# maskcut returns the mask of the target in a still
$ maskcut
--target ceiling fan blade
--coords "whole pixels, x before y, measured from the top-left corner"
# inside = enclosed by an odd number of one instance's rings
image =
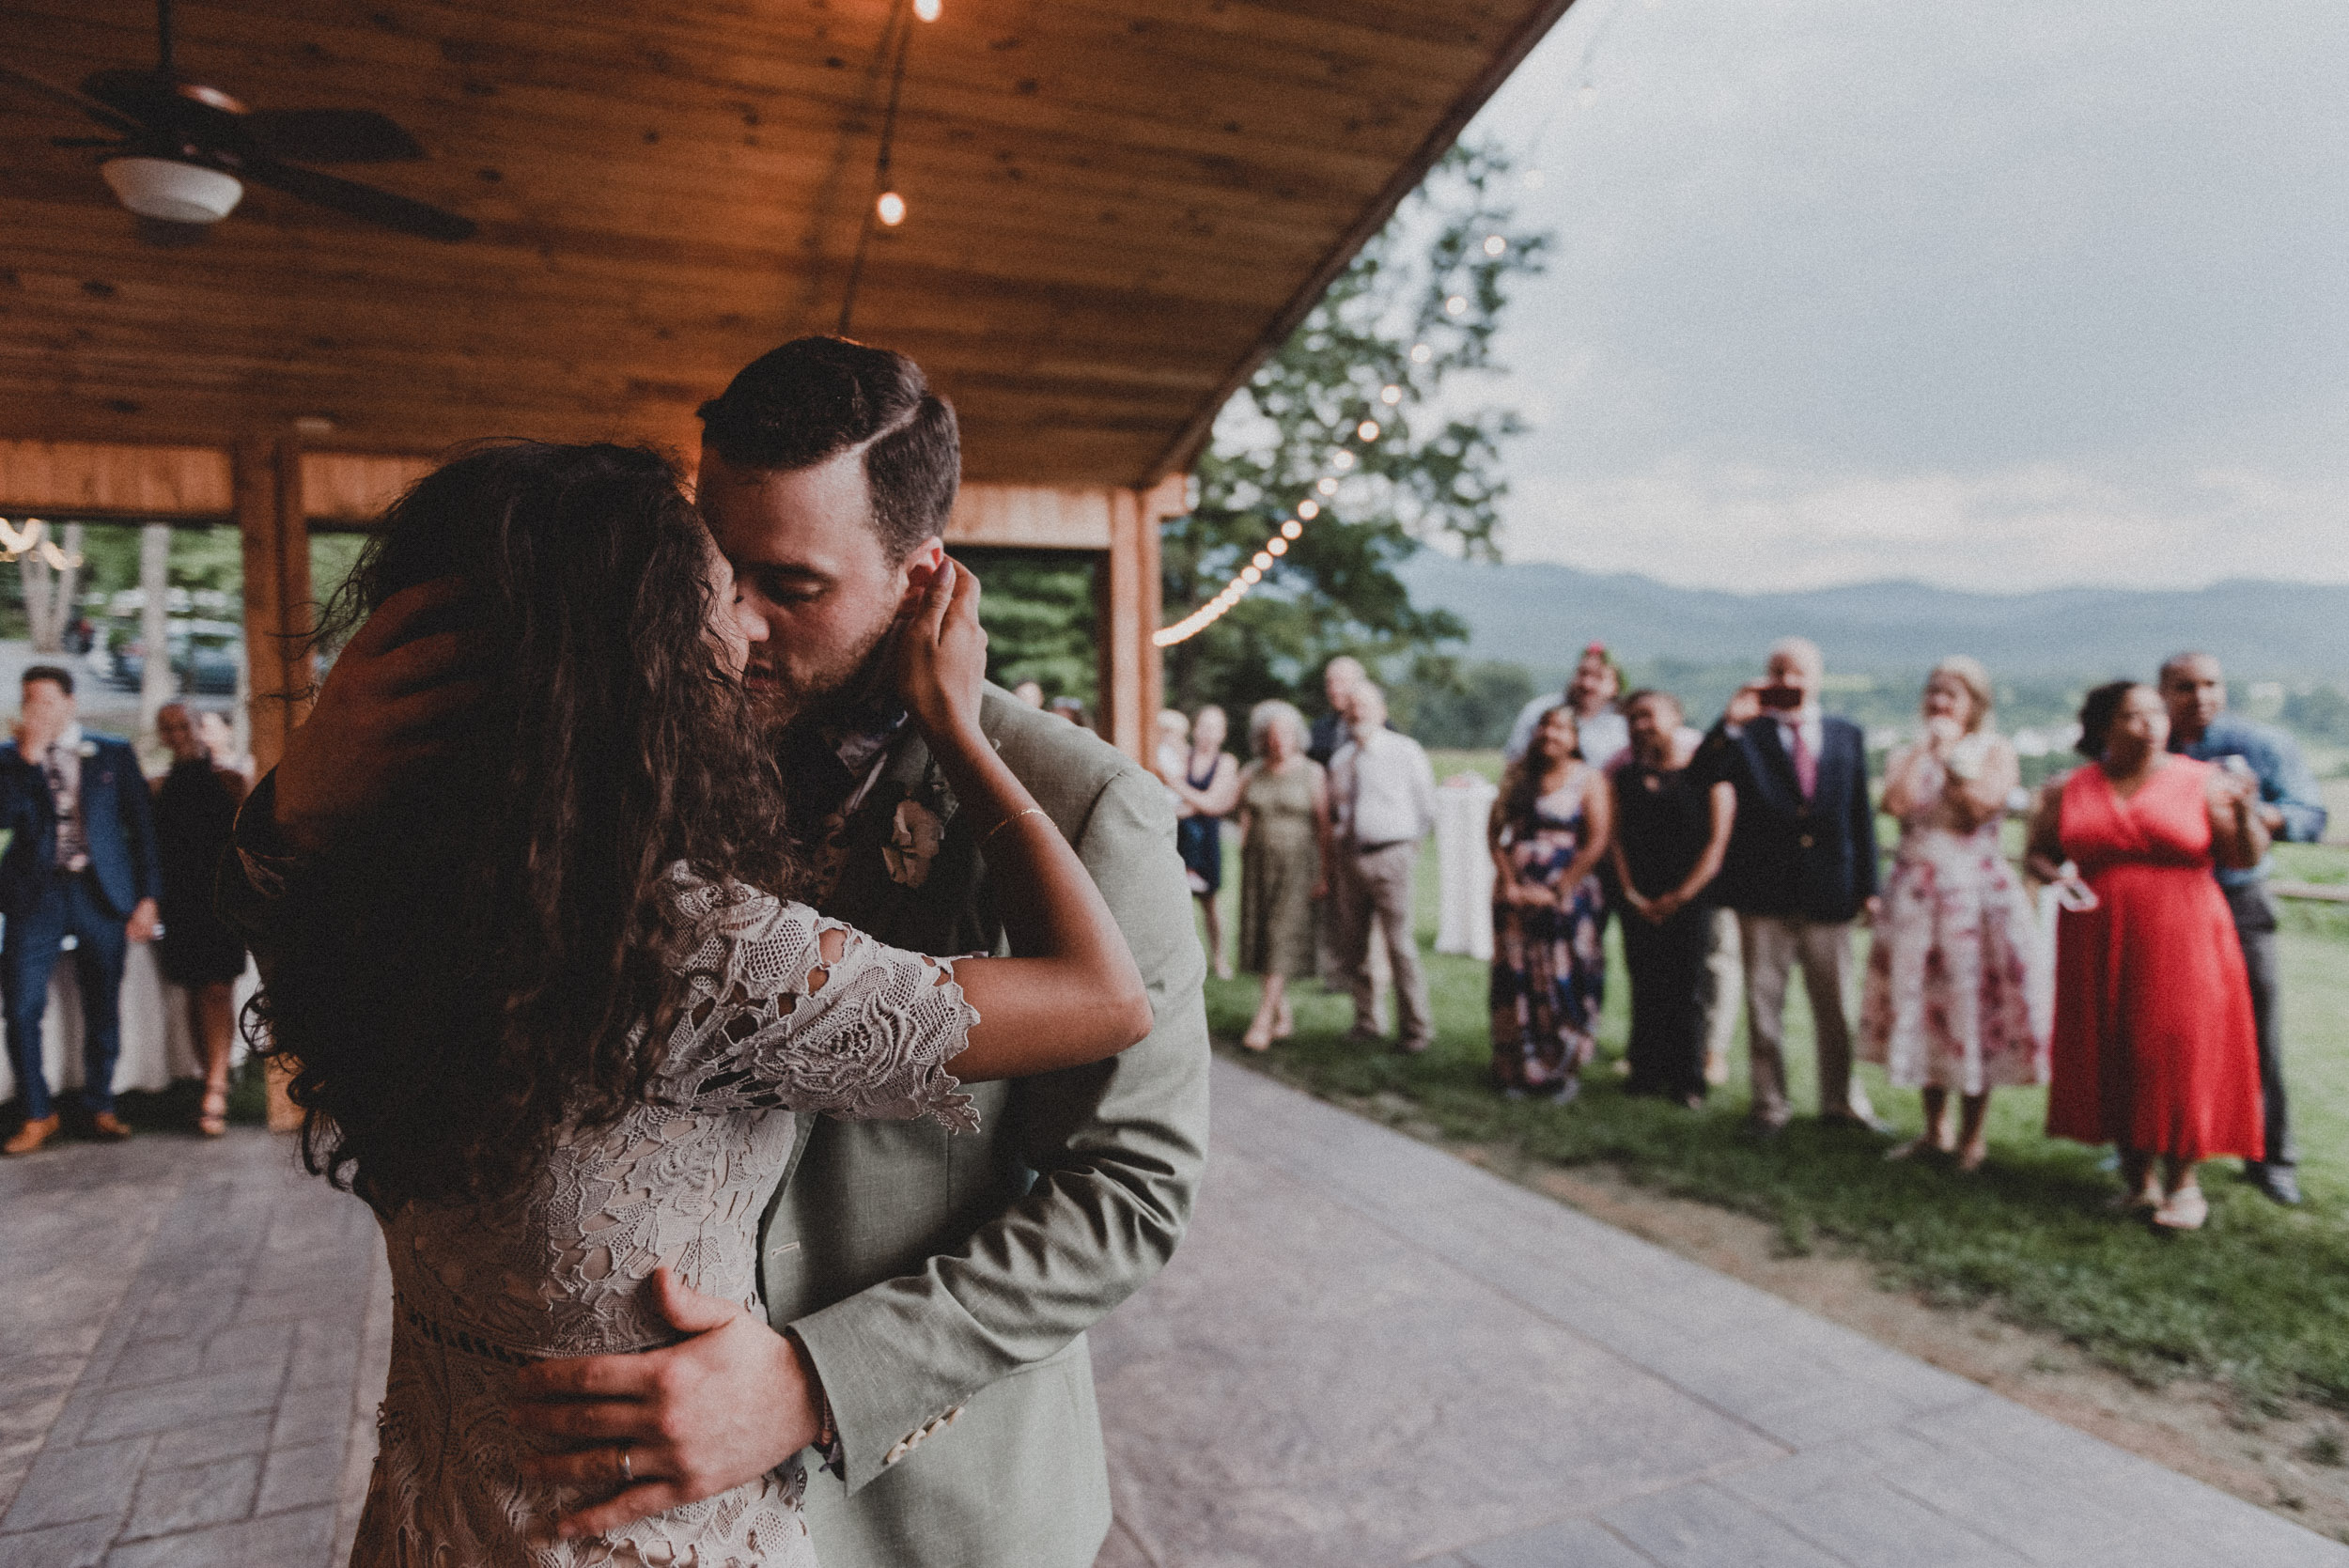
[[[111,130],[133,133],[142,129],[138,121],[106,103],[76,90],[51,83],[5,64],[0,64],[0,80],[9,81],[44,96],[63,106],[71,108]]]
[[[420,160],[425,150],[393,119],[373,111],[347,109],[253,110],[242,122],[255,146],[270,157],[305,163],[363,163]]]
[[[243,179],[405,233],[445,241],[464,241],[478,231],[473,221],[423,203],[336,177],[266,159],[248,162],[234,171]]]
[[[224,150],[243,151],[251,145],[243,125],[247,115],[241,103],[217,89],[195,84],[183,84],[149,71],[115,68],[95,71],[82,80],[82,92],[154,132]]]

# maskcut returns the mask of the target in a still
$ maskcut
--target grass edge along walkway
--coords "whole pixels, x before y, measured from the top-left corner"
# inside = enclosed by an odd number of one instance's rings
[[[1934,1162],[1885,1163],[1886,1141],[1798,1118],[1781,1139],[1759,1145],[1741,1136],[1747,1102],[1742,1048],[1730,1082],[1702,1113],[1624,1095],[1613,1069],[1627,1032],[1627,988],[1614,933],[1600,1058],[1575,1106],[1504,1101],[1489,1085],[1484,964],[1458,957],[1429,957],[1438,1036],[1418,1059],[1348,1041],[1349,1004],[1310,982],[1297,987],[1298,1034],[1262,1057],[1232,1048],[1253,1005],[1252,981],[1208,982],[1210,1028],[1233,1060],[1438,1144],[1482,1146],[1535,1169],[1605,1163],[1640,1187],[1753,1215],[1777,1227],[1781,1251],[1802,1253],[1825,1237],[1875,1265],[1882,1282],[1945,1304],[1982,1304],[2021,1326],[2053,1331],[2128,1376],[2155,1386],[2183,1374],[2217,1380],[2260,1408],[2295,1396],[2349,1410],[2349,1165],[2340,1157],[2349,1120],[2349,942],[2332,921],[2295,921],[2285,939],[2285,996],[2309,1203],[2296,1211],[2276,1207],[2234,1178],[2232,1160],[2205,1167],[2214,1217],[2201,1234],[2170,1237],[2107,1207],[2118,1186],[2099,1151],[2044,1138],[2045,1091],[2000,1091],[1993,1099],[1991,1162],[1972,1177]],[[1788,1051],[1797,1109],[1815,1109],[1809,1019],[1797,989],[1789,1009]],[[1862,1069],[1879,1110],[1908,1134],[1919,1125],[1915,1094],[1889,1090],[1876,1068]],[[1423,865],[1423,911],[1433,881]]]

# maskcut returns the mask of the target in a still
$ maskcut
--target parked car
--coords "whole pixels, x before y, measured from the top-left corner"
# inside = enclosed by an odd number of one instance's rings
[[[168,656],[178,693],[221,695],[235,693],[245,659],[241,627],[233,622],[173,619],[167,623]],[[117,640],[112,640],[110,680],[118,688],[134,691],[143,686],[147,647],[134,629],[117,633]]]

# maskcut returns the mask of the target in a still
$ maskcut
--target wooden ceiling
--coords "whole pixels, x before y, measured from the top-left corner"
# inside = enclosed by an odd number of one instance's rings
[[[0,436],[200,443],[306,424],[314,445],[424,452],[483,434],[693,440],[692,408],[766,347],[835,326],[872,184],[888,75],[877,58],[890,0],[186,0],[178,8],[179,72],[261,107],[357,106],[389,113],[428,148],[428,162],[338,170],[475,219],[480,236],[455,245],[390,234],[259,188],[199,246],[163,251],[140,243],[85,153],[52,148],[47,138],[95,129],[0,83]],[[915,355],[960,410],[972,478],[1060,484],[1143,484],[1189,464],[1217,411],[1569,0],[944,0],[941,20],[914,26],[899,116],[893,179],[911,210],[902,227],[874,233],[851,331]],[[0,6],[0,59],[56,82],[153,59],[153,7],[147,0],[8,0]]]

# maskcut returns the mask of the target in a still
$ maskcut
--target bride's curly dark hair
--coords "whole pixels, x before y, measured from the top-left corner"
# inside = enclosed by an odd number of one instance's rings
[[[646,1093],[663,1031],[635,1028],[672,1008],[662,955],[681,934],[666,931],[657,887],[668,865],[682,859],[705,876],[786,892],[792,881],[776,770],[748,702],[709,641],[708,535],[662,455],[630,446],[504,442],[473,449],[421,480],[389,509],[320,635],[338,641],[395,592],[439,578],[461,578],[468,589],[446,621],[485,637],[487,696],[456,733],[454,753],[292,879],[266,987],[253,1010],[303,1113],[306,1165],[385,1209],[416,1198],[494,1199],[514,1191],[568,1128],[608,1126]]]

